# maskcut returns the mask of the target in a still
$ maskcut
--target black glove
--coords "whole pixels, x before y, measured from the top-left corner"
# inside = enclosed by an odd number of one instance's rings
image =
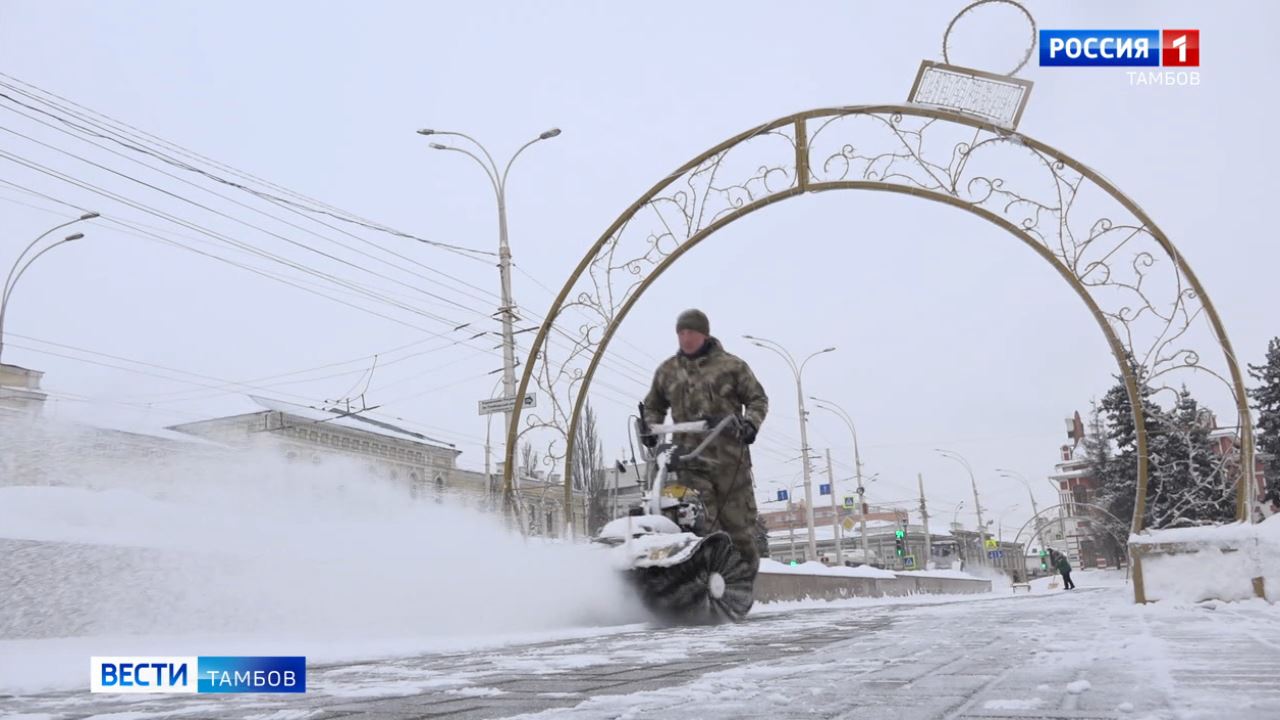
[[[754,423],[746,419],[742,419],[738,426],[737,436],[744,445],[750,445],[755,441],[758,430]]]
[[[652,433],[650,424],[642,417],[640,417],[637,424],[637,431],[641,444],[646,447],[651,449],[655,448],[658,444],[659,439],[658,435]]]

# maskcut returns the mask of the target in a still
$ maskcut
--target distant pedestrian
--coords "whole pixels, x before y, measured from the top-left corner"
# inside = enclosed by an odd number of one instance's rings
[[[1072,568],[1065,554],[1057,554],[1056,568],[1063,578],[1064,585],[1064,589],[1068,590],[1075,589],[1075,585],[1072,580],[1070,575]]]

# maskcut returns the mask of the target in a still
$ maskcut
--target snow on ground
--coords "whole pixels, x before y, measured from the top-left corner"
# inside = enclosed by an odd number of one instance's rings
[[[631,626],[541,642],[511,637],[469,652],[309,667],[309,691],[303,698],[224,698],[211,706],[206,698],[95,696],[85,692],[0,700],[0,716],[7,709],[64,720],[96,714],[154,719],[196,716],[306,718],[321,708],[376,717],[414,717],[447,712],[433,703],[467,702],[475,716],[500,717],[546,709],[538,718],[655,718],[826,717],[922,720],[962,717],[1134,718],[1144,720],[1229,720],[1280,717],[1280,688],[1272,681],[1280,667],[1280,607],[1262,602],[1134,605],[1122,571],[1079,571],[1077,591],[1050,590],[1048,577],[1034,581],[1032,594],[1004,592],[973,596],[860,599],[763,607],[741,624],[707,627]]]
[[[89,655],[305,654],[322,662],[418,654],[466,645],[491,645],[542,638],[579,637],[646,618],[600,548],[525,542],[482,513],[454,505],[410,501],[405,490],[353,463],[289,463],[275,448],[232,454],[189,452],[154,460],[93,462],[70,440],[46,443],[52,454],[41,467],[70,469],[40,474],[51,485],[11,485],[13,474],[0,478],[0,671],[0,693],[85,685],[84,662]]]
[[[897,619],[890,632],[859,631],[811,652],[709,672],[687,682],[626,694],[600,693],[573,708],[547,710],[522,717],[544,720],[563,718],[609,719],[698,717],[714,720],[742,717],[813,717],[929,719],[976,717],[1127,718],[1146,720],[1245,720],[1280,717],[1280,690],[1271,679],[1280,668],[1280,648],[1268,638],[1280,628],[1280,607],[1259,601],[1211,606],[1179,604],[1134,606],[1122,573],[1085,571],[1080,591],[1046,591],[1047,578],[1037,581],[1038,593],[977,601],[874,610],[835,603],[824,615],[836,624],[853,612],[868,620],[888,613]]]

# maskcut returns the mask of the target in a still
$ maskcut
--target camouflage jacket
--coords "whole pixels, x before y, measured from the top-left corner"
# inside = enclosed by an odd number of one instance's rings
[[[661,424],[670,410],[673,422],[694,421],[710,417],[716,419],[732,414],[739,414],[760,429],[768,410],[768,398],[763,388],[745,361],[725,351],[717,339],[709,337],[706,345],[697,355],[689,356],[679,353],[663,362],[655,373],[650,390],[645,400],[645,420],[651,424]],[[716,471],[731,472],[732,466],[740,461],[747,468],[751,464],[749,451],[736,438],[723,434],[704,453],[704,457],[712,462]],[[673,440],[686,450],[692,450],[703,438],[695,434],[679,434]]]

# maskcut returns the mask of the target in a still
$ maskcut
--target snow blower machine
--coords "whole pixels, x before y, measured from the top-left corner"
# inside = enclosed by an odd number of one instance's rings
[[[711,527],[703,500],[694,489],[678,483],[680,471],[708,461],[700,457],[714,439],[739,420],[730,415],[713,424],[703,421],[658,425],[637,424],[637,435],[706,434],[699,445],[687,453],[671,442],[660,442],[651,453],[648,464],[649,480],[647,495],[625,515],[607,523],[593,540],[612,547],[617,563],[640,592],[644,605],[664,622],[705,624],[742,621],[752,605],[756,569],[744,562],[728,534]]]

